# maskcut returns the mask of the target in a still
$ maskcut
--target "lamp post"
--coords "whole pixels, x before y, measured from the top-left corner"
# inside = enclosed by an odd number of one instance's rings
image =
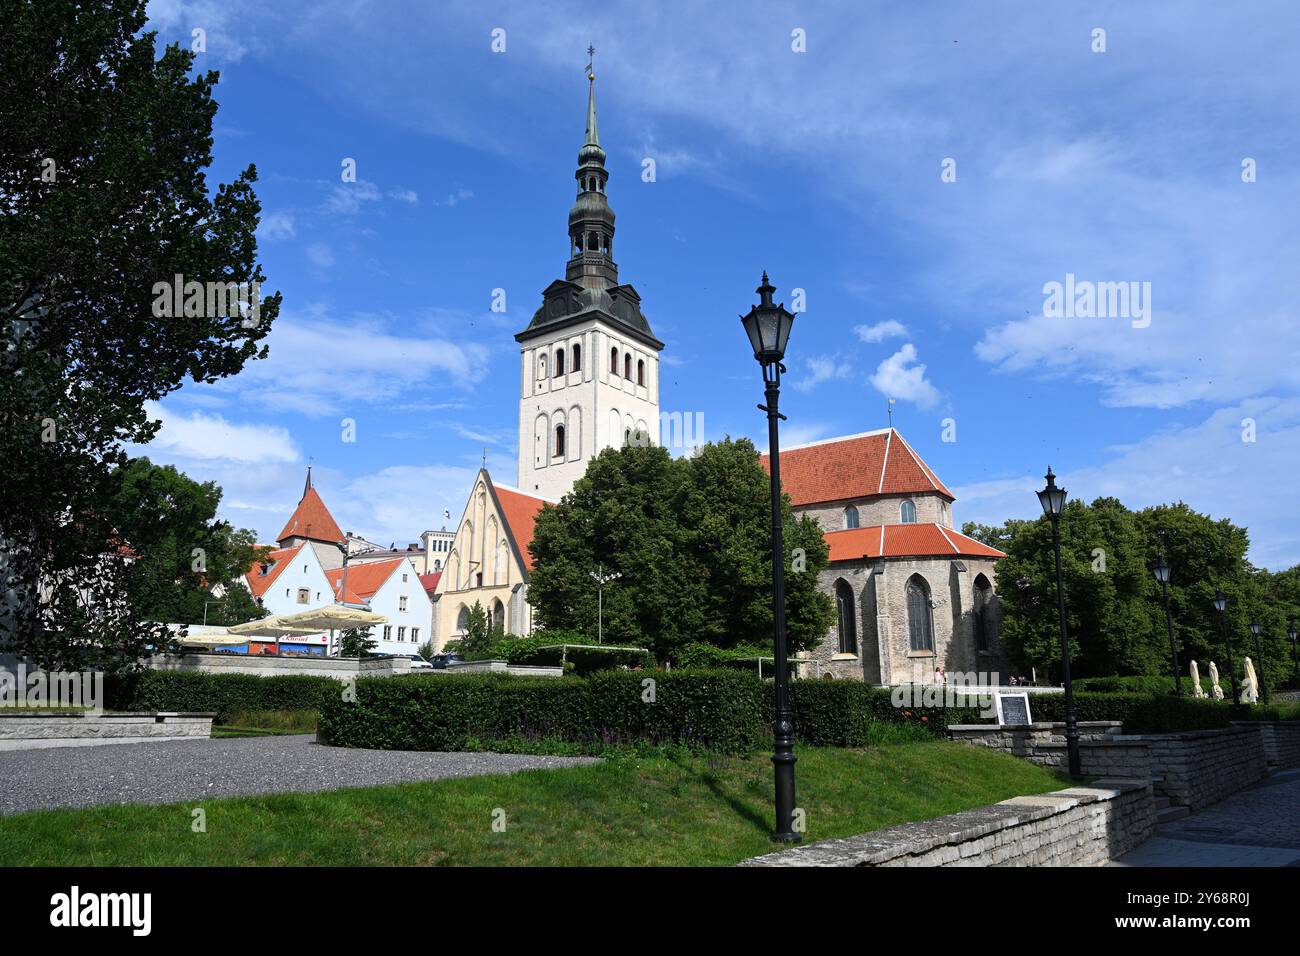
[[[1074,710],[1068,636],[1064,598],[1059,526],[1060,519],[1066,497],[1066,489],[1056,487],[1054,474],[1049,466],[1046,476],[1047,486],[1037,493],[1044,512],[1051,521],[1054,548],[1060,633],[1062,646],[1062,667],[1065,703],[1066,740],[1070,776],[1081,777],[1081,767],[1078,733]]]
[[[773,304],[772,297],[775,290],[764,271],[759,288],[760,302],[741,318],[755,357],[762,369],[766,404],[757,407],[768,416],[771,505],[771,530],[773,577],[775,709],[774,734],[774,753],[776,828],[772,839],[777,842],[797,842],[801,839],[794,829],[795,795],[795,762],[792,716],[789,699],[789,678],[785,626],[784,549],[781,513],[781,496],[778,421],[785,418],[778,410],[780,375],[786,370],[782,362],[794,317],[782,304]]]
[[[1297,652],[1297,640],[1300,635],[1297,631],[1296,625],[1294,620],[1289,622],[1288,637],[1292,644],[1293,652],[1293,662],[1296,687],[1300,689],[1300,656]]]
[[[1258,690],[1262,703],[1267,704],[1269,700],[1266,680],[1264,676],[1264,663],[1262,639],[1262,627],[1258,620],[1252,620],[1249,627],[1256,640],[1256,646],[1258,665],[1255,670],[1259,684]]]
[[[598,588],[598,644],[603,644],[603,588],[606,584],[621,578],[621,574],[617,572],[604,573],[602,564],[597,572],[589,572],[591,577],[596,581]]]
[[[1233,704],[1239,703],[1232,653],[1231,639],[1225,623],[1227,599],[1220,588],[1216,588],[1216,592],[1213,601],[1213,605],[1219,614],[1219,620],[1221,636],[1224,642],[1228,661],[1229,677]]]
[[[1166,561],[1163,552],[1158,557],[1152,573],[1161,586],[1166,620],[1176,694],[1180,697],[1183,695],[1181,683],[1178,655],[1173,632],[1168,590],[1171,573],[1171,569]]]

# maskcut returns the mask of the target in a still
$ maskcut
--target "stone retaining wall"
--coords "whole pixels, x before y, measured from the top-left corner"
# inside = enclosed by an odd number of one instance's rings
[[[1195,811],[1210,805],[1268,776],[1262,732],[1256,726],[1240,725],[1228,729],[1132,736],[1117,739],[1145,742],[1149,750],[1152,772],[1161,778],[1155,784],[1157,793],[1168,796],[1172,803],[1187,806]]]
[[[154,656],[149,663],[151,668],[162,670],[193,670],[205,673],[234,673],[261,676],[303,675],[308,676],[327,676],[345,682],[357,677],[383,677],[409,674],[442,675],[453,673],[501,672],[524,676],[560,677],[563,673],[561,667],[547,667],[510,665],[503,661],[484,661],[457,663],[444,670],[411,670],[411,661],[404,657],[380,658],[333,658],[321,656],[294,657],[221,653],[187,653],[183,655]]]
[[[842,839],[824,841],[777,852],[744,861],[741,866],[1100,866],[1144,842],[1154,830],[1154,808],[1151,784],[1147,780],[1103,779],[1087,787],[1076,787],[1052,793],[1013,798],[994,805]]]
[[[0,751],[34,749],[70,746],[95,746],[210,737],[213,713],[146,712],[118,713],[56,712],[0,713]]]
[[[1261,734],[1266,760],[1270,769],[1282,769],[1300,765],[1300,720],[1282,721],[1235,722],[1233,726],[1257,727]]]
[[[1054,769],[1068,768],[1068,756],[1063,722],[1038,722],[1026,725],[995,725],[991,724],[953,725],[948,728],[950,739],[999,750]],[[1123,727],[1120,721],[1082,721],[1077,724],[1080,736],[1080,760],[1082,774],[1090,776],[1146,779],[1152,775],[1146,744],[1115,737]]]

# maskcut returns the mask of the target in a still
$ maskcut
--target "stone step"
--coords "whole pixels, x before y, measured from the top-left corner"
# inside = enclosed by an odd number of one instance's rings
[[[1158,811],[1156,815],[1156,819],[1157,825],[1168,823],[1185,817],[1190,815],[1190,810],[1187,806],[1176,805],[1170,806]]]
[[[1171,799],[1167,796],[1156,796],[1153,801],[1155,810],[1158,811],[1165,809],[1171,805]]]

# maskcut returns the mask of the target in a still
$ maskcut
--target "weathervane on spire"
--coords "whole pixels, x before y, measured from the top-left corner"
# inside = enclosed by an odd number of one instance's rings
[[[892,419],[893,407],[897,400],[891,397],[888,401],[888,405],[887,409],[889,421],[889,426],[892,430]]]
[[[590,45],[587,49],[589,56],[589,63],[586,68],[589,81],[594,81],[594,46]]]

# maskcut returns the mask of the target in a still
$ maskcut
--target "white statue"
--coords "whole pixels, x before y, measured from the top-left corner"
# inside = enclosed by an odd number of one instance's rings
[[[1223,700],[1225,695],[1220,685],[1220,680],[1218,671],[1215,662],[1211,660],[1209,663],[1209,672],[1212,686],[1211,693],[1214,700]]]
[[[1190,674],[1193,687],[1193,693],[1195,698],[1204,698],[1207,696],[1201,686],[1199,670],[1196,660],[1192,659],[1190,662]]]
[[[1240,695],[1240,704],[1255,704],[1258,700],[1258,681],[1251,658],[1247,656],[1244,663],[1244,677]]]

